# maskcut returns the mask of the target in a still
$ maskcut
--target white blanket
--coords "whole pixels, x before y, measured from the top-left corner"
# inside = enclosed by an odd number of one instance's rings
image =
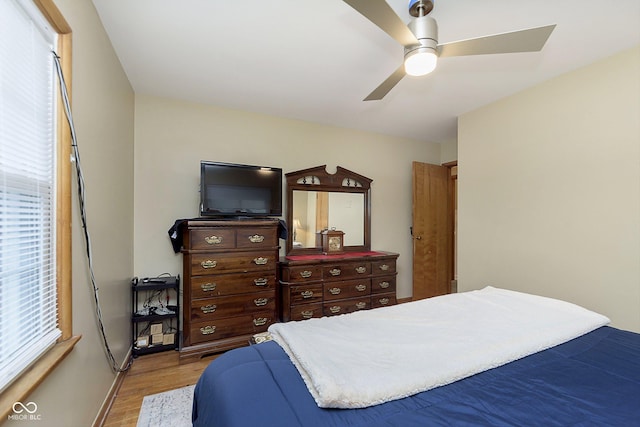
[[[443,296],[378,309],[331,317],[276,324],[269,327],[274,340],[287,352],[319,406],[329,408],[362,408],[405,397],[467,377],[504,364],[573,339],[608,323],[608,318],[567,302],[506,290],[488,287],[482,290]]]

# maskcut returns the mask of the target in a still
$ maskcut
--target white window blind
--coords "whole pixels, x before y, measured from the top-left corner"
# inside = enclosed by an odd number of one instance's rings
[[[56,195],[55,80],[52,52],[56,42],[56,34],[52,31],[31,0],[0,0],[0,111],[0,391],[4,388],[54,343],[60,335],[57,322],[56,265]]]

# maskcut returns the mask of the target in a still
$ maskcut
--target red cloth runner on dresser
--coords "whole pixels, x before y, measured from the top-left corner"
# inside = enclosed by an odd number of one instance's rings
[[[340,259],[356,257],[375,256],[380,255],[384,255],[383,253],[374,251],[367,251],[365,252],[346,252],[342,254],[330,255],[315,254],[305,255],[291,255],[284,257],[288,260],[300,260],[323,259],[328,259],[326,260],[335,259]]]

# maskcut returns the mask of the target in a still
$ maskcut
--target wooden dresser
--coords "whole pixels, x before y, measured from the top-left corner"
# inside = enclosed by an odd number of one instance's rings
[[[253,334],[264,331],[277,320],[276,297],[277,288],[278,236],[278,220],[218,220],[196,219],[187,221],[182,227],[183,239],[183,338],[180,353],[180,363],[196,360],[205,355],[246,345]]]
[[[280,261],[281,305],[281,321],[301,320],[317,317],[337,315],[367,309],[396,304],[396,263],[398,253],[377,252],[347,253],[340,255],[307,255],[282,257]]]

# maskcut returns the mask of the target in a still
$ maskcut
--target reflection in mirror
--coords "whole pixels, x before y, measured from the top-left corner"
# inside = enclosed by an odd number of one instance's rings
[[[371,246],[371,222],[370,201],[371,179],[338,166],[333,174],[327,172],[326,165],[286,173],[287,195],[287,221],[289,232],[286,241],[286,256],[323,254],[319,232],[328,229],[334,229],[344,232],[344,251],[349,252],[369,251]]]
[[[293,222],[292,226],[293,240],[293,248],[310,248],[319,247],[318,232],[327,228],[339,230],[344,232],[344,245],[349,246],[360,246],[365,244],[365,226],[364,222],[365,214],[365,203],[364,194],[360,193],[327,192],[321,191],[303,191],[293,190]]]

